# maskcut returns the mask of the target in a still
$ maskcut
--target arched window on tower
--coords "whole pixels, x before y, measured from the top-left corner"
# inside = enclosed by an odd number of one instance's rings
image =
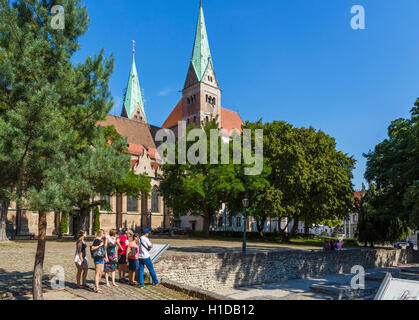
[[[156,186],[154,186],[153,189],[152,194],[152,198],[151,211],[154,212],[159,212],[159,194]]]

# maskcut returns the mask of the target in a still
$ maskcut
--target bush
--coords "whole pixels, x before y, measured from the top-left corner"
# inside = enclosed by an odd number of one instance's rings
[[[64,235],[68,233],[69,214],[67,213],[62,213],[61,221],[60,230],[61,235]]]
[[[346,247],[359,247],[359,244],[357,239],[351,238],[347,238],[349,239],[344,239],[343,242],[343,246]]]
[[[99,231],[100,229],[100,215],[99,208],[97,207],[95,207],[94,212],[94,231],[95,233]]]

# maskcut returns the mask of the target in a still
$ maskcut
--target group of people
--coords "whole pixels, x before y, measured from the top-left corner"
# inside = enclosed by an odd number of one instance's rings
[[[328,251],[331,250],[342,250],[343,244],[340,239],[339,241],[332,240],[328,241],[327,241],[324,246],[324,249]]]
[[[130,285],[138,285],[144,289],[144,270],[146,266],[149,271],[154,285],[159,283],[151,260],[150,251],[153,246],[149,239],[150,229],[144,229],[142,236],[126,229],[119,235],[117,230],[112,229],[107,236],[103,230],[98,231],[90,249],[95,266],[95,271],[94,292],[100,294],[104,293],[99,286],[100,280],[105,272],[106,287],[111,287],[109,280],[109,276],[113,286],[118,287],[115,279],[116,271],[119,270],[119,282],[126,282],[126,273],[128,272],[128,281]],[[76,244],[76,251],[74,260],[77,268],[77,287],[80,289],[90,289],[86,282],[88,269],[87,246],[85,239],[88,234],[82,229],[78,234],[78,238]]]

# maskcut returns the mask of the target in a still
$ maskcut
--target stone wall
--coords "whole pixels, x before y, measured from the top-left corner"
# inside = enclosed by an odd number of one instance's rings
[[[417,250],[395,250],[352,249],[341,251],[330,252],[322,251],[302,251],[294,250],[278,252],[251,254],[244,256],[239,253],[190,255],[180,256],[162,256],[155,266],[159,277],[207,290],[211,290],[277,282],[308,277],[340,273],[349,273],[353,265],[361,265],[366,269],[373,268],[386,267],[415,262],[419,262],[419,255]]]

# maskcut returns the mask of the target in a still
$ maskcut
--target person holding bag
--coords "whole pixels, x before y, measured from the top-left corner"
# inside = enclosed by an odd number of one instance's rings
[[[76,265],[77,270],[77,274],[76,278],[77,282],[77,288],[80,289],[84,288],[85,289],[89,289],[89,288],[86,283],[88,268],[88,263],[86,255],[86,250],[87,246],[85,242],[86,233],[84,230],[80,230],[78,234],[78,239],[76,243],[76,249],[74,261]],[[83,278],[82,285],[80,285],[80,281],[83,273]]]
[[[105,257],[106,253],[105,252],[105,248],[103,239],[104,237],[104,230],[100,229],[102,230],[97,231],[96,236],[91,247],[91,253],[94,260],[95,268],[95,283],[94,292],[100,294],[104,294],[104,293],[99,287],[100,280],[102,276],[104,271]]]
[[[109,234],[105,240],[106,255],[105,260],[106,260],[105,267],[105,272],[106,286],[110,288],[109,279],[109,274],[110,272],[111,276],[113,286],[118,287],[118,286],[115,282],[115,276],[118,265],[117,266],[118,261],[117,248],[116,238],[117,230],[113,229],[109,232]]]
[[[129,284],[131,285],[135,285],[134,279],[135,275],[138,270],[139,266],[138,265],[139,247],[137,243],[139,238],[139,234],[135,234],[134,233],[132,242],[128,245],[126,252],[127,258],[128,263],[129,261]]]

